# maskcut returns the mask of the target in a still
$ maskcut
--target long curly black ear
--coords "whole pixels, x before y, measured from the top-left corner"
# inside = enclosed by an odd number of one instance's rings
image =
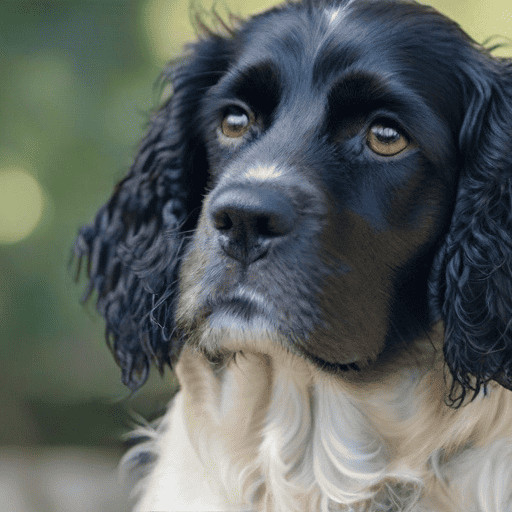
[[[467,65],[464,87],[466,96],[466,113],[460,136],[460,150],[464,163],[461,173],[457,200],[449,234],[435,266],[437,285],[435,302],[445,322],[444,356],[454,378],[450,396],[453,405],[461,405],[468,391],[473,391],[473,399],[491,379],[512,390],[512,60],[495,59],[483,54]]]
[[[154,115],[129,173],[116,187],[111,198],[99,211],[93,223],[82,228],[75,243],[74,254],[78,263],[78,276],[85,260],[89,283],[83,298],[84,302],[97,291],[97,309],[105,317],[107,341],[122,372],[123,382],[134,390],[146,381],[152,359],[162,373],[165,364],[171,365],[180,352],[179,342],[173,339],[173,326],[177,276],[181,255],[186,244],[185,233],[195,227],[207,178],[207,165],[198,112],[201,100],[211,86],[218,81],[227,67],[231,52],[230,38],[211,34],[191,47],[191,55],[173,70],[172,77],[173,95]]]

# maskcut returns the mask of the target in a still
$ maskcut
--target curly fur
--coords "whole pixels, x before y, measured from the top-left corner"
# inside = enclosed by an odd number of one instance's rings
[[[218,32],[199,20],[202,35],[164,75],[172,85],[172,95],[154,114],[131,169],[91,224],[81,228],[74,248],[79,276],[84,262],[89,283],[82,300],[95,296],[98,311],[106,319],[106,337],[127,386],[135,390],[145,383],[153,362],[162,373],[165,364],[177,370],[182,389],[158,430],[145,429],[146,442],[127,453],[124,466],[141,473],[139,510],[259,510],[267,512],[316,510],[428,512],[512,510],[512,332],[512,61],[494,57],[435,9],[406,0],[296,0],[229,27],[217,16]],[[362,133],[383,117],[408,133],[409,149],[393,158],[371,155]],[[247,112],[252,123],[246,139],[221,139],[219,115],[232,105]],[[197,488],[182,473],[202,474]]]
[[[492,66],[493,61],[488,60],[484,70],[469,67],[465,70],[473,89],[468,95],[466,118],[459,137],[466,172],[461,176],[453,221],[439,257],[441,269],[435,269],[431,287],[440,302],[441,314],[446,326],[445,356],[456,382],[462,384],[461,393],[456,401],[463,402],[466,390],[473,390],[475,397],[483,386],[493,379],[509,389],[512,384],[512,326],[511,322],[512,296],[512,156],[505,148],[511,146],[510,119],[507,114],[512,104],[512,63],[507,60],[497,60],[498,67]]]
[[[179,344],[173,340],[173,331],[176,288],[180,258],[186,241],[183,235],[195,225],[207,177],[208,166],[204,152],[196,141],[196,135],[187,120],[196,118],[201,93],[216,82],[228,59],[228,44],[219,37],[210,41],[196,44],[195,53],[202,56],[189,64],[183,63],[173,71],[173,97],[153,116],[150,126],[128,175],[117,186],[111,199],[99,212],[94,223],[81,229],[75,247],[75,254],[79,261],[87,257],[87,274],[90,280],[83,301],[87,300],[95,289],[98,294],[97,309],[106,318],[106,339],[111,341],[113,354],[123,371],[123,383],[134,389],[140,387],[147,379],[151,361],[155,361],[159,368],[171,364],[179,352]],[[195,182],[191,185],[192,168]]]

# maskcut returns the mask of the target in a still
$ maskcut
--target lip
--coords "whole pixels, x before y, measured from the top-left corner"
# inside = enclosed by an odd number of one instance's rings
[[[275,316],[272,312],[271,308],[268,303],[262,295],[256,292],[249,291],[240,287],[235,293],[220,297],[210,299],[208,306],[208,317],[211,323],[219,324],[220,319],[228,319],[232,322],[250,324],[257,319],[266,323],[270,324]]]
[[[215,304],[212,309],[212,314],[219,313],[223,313],[249,320],[260,312],[258,306],[253,302],[244,298],[232,297]]]
[[[233,310],[233,312],[237,312],[243,314],[249,314],[252,312],[268,312],[268,301],[260,294],[244,288],[240,286],[234,293],[221,297],[217,300],[214,299],[211,304],[214,308],[219,307],[226,307]]]

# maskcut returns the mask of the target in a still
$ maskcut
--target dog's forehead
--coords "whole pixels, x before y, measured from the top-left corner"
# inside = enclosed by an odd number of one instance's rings
[[[379,2],[362,2],[351,0],[339,6],[317,8],[310,12],[298,8],[286,9],[253,19],[242,33],[239,56],[234,69],[247,69],[263,62],[274,63],[283,84],[295,89],[305,85],[326,93],[334,82],[347,72],[360,72],[382,77],[383,81],[394,80],[422,98],[443,117],[443,112],[454,112],[459,110],[460,86],[458,66],[463,66],[464,56],[471,50],[470,45],[456,25],[438,13],[417,5],[383,0]]]
[[[242,33],[241,63],[251,65],[256,61],[269,60],[278,61],[280,69],[288,69],[296,75],[309,69],[329,69],[335,73],[357,62],[369,68],[396,70],[402,69],[405,60],[409,69],[426,72],[426,68],[432,67],[443,68],[448,60],[452,62],[457,61],[457,51],[465,42],[454,24],[442,16],[418,5],[382,0],[378,2],[361,2],[357,0],[350,0],[341,4],[317,8],[310,11],[297,7],[278,10],[253,19]]]
[[[347,17],[349,6],[340,7],[323,8],[310,15],[300,11],[282,11],[262,19],[256,26],[249,25],[249,37],[246,37],[242,52],[243,64],[251,65],[256,61],[278,61],[280,69],[289,69],[294,73],[300,72],[300,68],[311,69],[312,64],[322,59],[326,52],[331,53],[335,52],[338,60],[342,53],[349,54],[357,44],[357,33],[353,31],[353,25]]]

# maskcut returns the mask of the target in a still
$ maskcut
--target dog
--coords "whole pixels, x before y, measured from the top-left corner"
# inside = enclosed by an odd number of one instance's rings
[[[181,387],[159,424],[138,431],[145,440],[129,450],[121,463],[125,471],[137,477],[135,511],[205,511],[512,512],[512,131],[512,60],[491,56],[491,50],[474,42],[458,25],[430,7],[406,0],[296,0],[214,30],[201,22],[202,34],[164,74],[174,90],[153,115],[133,165],[93,222],[80,230],[73,253],[89,278],[84,300],[93,295],[106,323],[106,336],[126,384],[135,391],[144,383],[152,366],[174,368]]]

